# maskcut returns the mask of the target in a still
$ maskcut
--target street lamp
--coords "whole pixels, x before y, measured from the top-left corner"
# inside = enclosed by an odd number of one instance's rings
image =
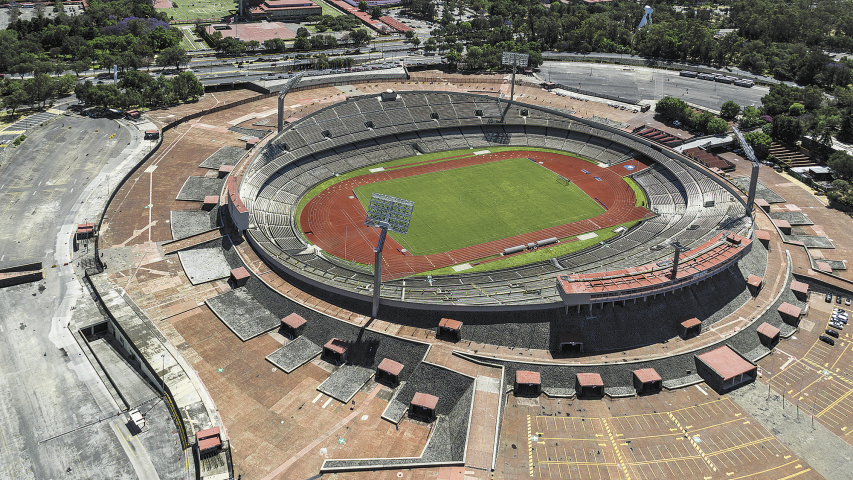
[[[161,381],[163,393],[165,394],[165,353],[161,353],[162,365]]]
[[[381,231],[376,247],[374,248],[375,256],[373,291],[372,318],[377,317],[380,298],[381,280],[382,251],[388,230],[403,234],[407,233],[414,205],[412,201],[373,192],[369,205],[364,225],[375,227],[379,227]]]

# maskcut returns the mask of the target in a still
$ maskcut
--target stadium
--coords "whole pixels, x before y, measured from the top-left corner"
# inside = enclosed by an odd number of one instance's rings
[[[740,193],[716,175],[649,140],[558,111],[469,93],[392,92],[348,98],[291,124],[267,143],[264,151],[251,162],[240,184],[239,195],[250,213],[246,237],[263,259],[280,273],[319,288],[356,299],[368,300],[372,293],[372,261],[378,230],[362,224],[369,194],[377,192],[416,200],[410,233],[394,236],[383,261],[382,305],[440,311],[495,311],[545,309],[582,304],[566,296],[554,282],[558,274],[597,274],[601,278],[647,264],[651,273],[671,267],[674,241],[686,250],[704,250],[725,242],[720,233],[748,236],[751,221]],[[651,295],[677,289],[705,274],[671,279],[656,286]],[[734,264],[750,250],[746,249],[714,266],[718,272]],[[613,301],[614,296],[600,296],[584,304]]]

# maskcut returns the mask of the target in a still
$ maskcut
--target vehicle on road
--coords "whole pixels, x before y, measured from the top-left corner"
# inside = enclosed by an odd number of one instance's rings
[[[825,298],[825,302],[827,303],[831,303],[832,299],[832,295],[831,293],[827,293]]]
[[[828,335],[835,338],[839,338],[839,334],[837,331],[830,329],[828,329],[824,332]]]
[[[818,338],[825,343],[826,343],[831,346],[834,346],[834,342],[835,343],[833,339],[827,336],[823,335],[822,335]]]

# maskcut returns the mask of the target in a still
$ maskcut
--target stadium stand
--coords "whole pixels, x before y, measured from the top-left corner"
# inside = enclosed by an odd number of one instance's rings
[[[313,186],[334,175],[386,161],[424,153],[502,145],[546,147],[574,153],[608,165],[638,157],[655,162],[651,167],[631,175],[647,194],[654,216],[600,245],[557,258],[556,266],[550,262],[540,262],[501,271],[451,275],[432,279],[414,278],[383,283],[382,297],[391,302],[417,297],[420,309],[433,305],[505,309],[515,305],[545,307],[562,303],[554,285],[554,275],[620,269],[657,262],[671,255],[670,243],[678,239],[686,248],[698,246],[726,230],[746,236],[751,220],[744,216],[743,202],[736,191],[693,162],[646,139],[550,109],[517,103],[508,109],[504,124],[494,123],[501,110],[494,98],[471,94],[436,92],[401,92],[394,101],[379,101],[377,94],[354,97],[325,108],[293,124],[272,139],[248,167],[240,188],[241,197],[251,213],[247,237],[258,252],[276,271],[345,295],[363,298],[370,294],[372,275],[368,269],[322,253],[305,253],[307,246],[299,231],[295,210],[301,197]]]

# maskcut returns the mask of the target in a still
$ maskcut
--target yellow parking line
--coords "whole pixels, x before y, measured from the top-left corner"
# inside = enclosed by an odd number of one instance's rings
[[[851,395],[852,392],[853,394],[853,389],[849,389],[846,393],[841,396],[816,415],[818,418],[834,407],[843,400],[847,397]]]
[[[742,476],[733,478],[728,480],[738,480],[759,475],[765,473],[782,468],[800,461],[799,459],[792,461],[785,464],[770,468],[761,472],[757,472]],[[797,475],[801,474],[806,472],[798,472]]]

